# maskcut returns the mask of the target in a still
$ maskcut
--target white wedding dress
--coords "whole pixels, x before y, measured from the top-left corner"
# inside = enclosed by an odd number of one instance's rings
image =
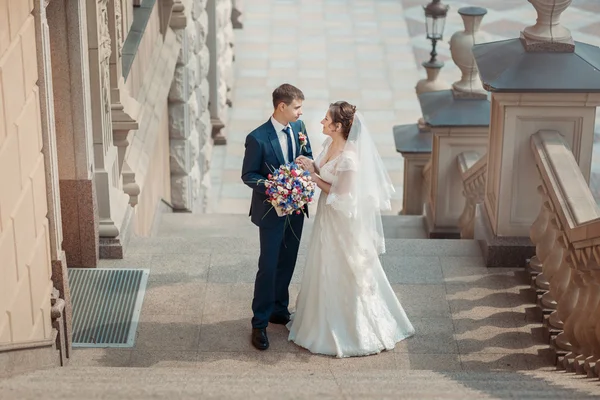
[[[370,355],[394,348],[396,343],[414,334],[415,330],[407,317],[390,284],[379,260],[377,246],[364,234],[365,230],[356,228],[355,221],[328,198],[337,194],[321,192],[313,232],[311,237],[300,291],[296,304],[296,309],[288,326],[290,340],[314,353],[343,357]],[[320,177],[328,183],[334,182],[338,170],[354,170],[358,169],[356,152],[344,152],[338,157],[323,164],[323,159],[332,141],[329,137],[324,144],[324,149],[314,162],[320,169]],[[377,215],[380,223],[379,209]]]

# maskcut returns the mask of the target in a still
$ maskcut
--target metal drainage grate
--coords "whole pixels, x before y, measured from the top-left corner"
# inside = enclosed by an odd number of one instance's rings
[[[92,269],[78,268],[68,268],[73,314],[73,347],[130,347],[134,345],[135,337],[149,272],[147,269],[124,269],[96,268]]]

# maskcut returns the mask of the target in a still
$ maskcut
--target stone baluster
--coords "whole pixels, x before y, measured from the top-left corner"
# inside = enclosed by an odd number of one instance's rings
[[[473,224],[476,212],[476,205],[480,203],[483,198],[483,194],[480,194],[477,186],[472,182],[471,184],[465,185],[465,190],[462,192],[466,199],[463,211],[459,218],[458,223],[461,239],[472,239],[474,234],[474,226]]]
[[[571,259],[571,264],[572,270],[570,283],[559,305],[558,310],[563,321],[564,331],[558,335],[555,342],[557,346],[567,352],[562,363],[563,367],[569,371],[574,371],[575,358],[580,354],[581,345],[576,334],[576,326],[583,308],[587,301],[586,293],[583,289],[584,285],[584,280],[580,266],[580,261],[575,255],[575,250],[571,249],[569,256]],[[563,309],[561,314],[561,306],[566,305],[567,309]]]
[[[542,204],[537,217],[530,229],[530,238],[532,242],[536,247],[536,254],[530,260],[528,264],[531,271],[532,275],[537,275],[542,272],[542,264],[537,255],[538,251],[537,246],[544,234],[547,228],[550,215],[549,210]],[[547,196],[547,190],[543,185],[538,185],[537,191],[543,199]]]
[[[596,335],[596,329],[599,320],[600,296],[600,270],[596,269],[590,270],[588,285],[590,288],[590,297],[588,305],[589,314],[587,316],[584,327],[584,331],[586,339],[587,347],[589,353],[586,358],[584,364],[584,370],[589,377],[595,376],[596,374],[595,366],[600,358],[600,343]]]
[[[545,192],[542,207],[547,209],[549,214],[549,221],[544,232],[536,246],[536,255],[542,266],[542,272],[534,278],[534,284],[537,292],[542,294],[549,290],[549,283],[546,274],[544,274],[544,264],[546,260],[553,248],[556,240],[556,232],[552,227],[550,222],[553,218],[554,212],[552,204],[548,196],[547,192]]]
[[[485,193],[487,170],[487,155],[481,156],[475,152],[464,152],[457,158],[459,170],[463,180],[463,195],[466,199],[463,211],[459,218],[458,223],[460,230],[461,239],[473,239],[474,235],[474,223],[477,205],[482,203]],[[472,172],[472,175],[468,175]]]
[[[595,362],[594,365],[590,365],[590,369],[588,371],[588,375],[600,376],[600,301],[597,307],[593,312],[591,316],[594,322],[594,352],[593,354]],[[592,274],[596,291],[600,291],[600,270],[594,270]],[[590,370],[593,368],[593,371]]]
[[[587,265],[581,262],[580,279],[580,285],[581,293],[577,307],[573,315],[572,333],[575,340],[578,345],[576,349],[572,350],[573,359],[569,369],[579,374],[584,373],[584,364],[587,358],[592,355],[592,345],[586,332],[586,327],[589,322],[589,314],[594,305],[595,297],[592,291],[594,288],[591,284],[591,273]],[[571,360],[571,356],[567,356],[566,359]]]
[[[563,255],[559,269],[551,283],[550,290],[557,303],[554,311],[552,312],[547,321],[551,328],[561,331],[563,330],[563,321],[559,318],[559,314],[557,310],[558,304],[561,300],[568,286],[571,273],[571,268],[568,262],[569,258],[567,257],[569,246],[568,240],[562,231],[561,231],[557,240],[557,244],[562,248]]]
[[[548,291],[542,295],[541,300],[542,307],[548,309],[555,310],[557,306],[556,300],[556,296],[554,295],[553,286],[556,291],[556,286],[558,286],[558,280],[555,278],[563,262],[563,247],[559,245],[562,228],[560,221],[556,215],[554,214],[548,225],[548,230],[553,231],[554,240],[550,252],[544,261],[542,265],[543,270],[541,274],[536,277],[536,281],[540,278],[545,279],[548,283]]]
[[[576,260],[572,255],[572,250],[570,249],[565,261],[571,270],[569,278],[569,282],[565,291],[558,304],[556,312],[556,318],[563,322],[563,331],[555,339],[554,344],[559,352],[570,352],[572,348],[571,337],[567,331],[569,317],[571,316],[578,302],[580,291],[579,286],[577,283],[578,277],[578,273],[576,265]],[[565,367],[564,363],[558,365]]]

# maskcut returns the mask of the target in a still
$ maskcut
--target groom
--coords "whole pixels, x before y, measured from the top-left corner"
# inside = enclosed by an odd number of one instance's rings
[[[252,345],[259,350],[266,350],[269,346],[266,328],[269,323],[286,325],[290,320],[288,288],[294,271],[304,220],[304,214],[279,217],[267,199],[263,182],[272,171],[302,155],[312,159],[312,153],[309,140],[304,147],[300,145],[298,132],[307,133],[304,124],[299,118],[302,114],[302,105],[304,98],[302,91],[289,84],[283,84],[274,90],[272,95],[274,110],[270,119],[247,136],[241,177],[244,183],[253,189],[250,213],[252,222],[259,227],[260,251],[252,305],[253,314],[252,323]]]

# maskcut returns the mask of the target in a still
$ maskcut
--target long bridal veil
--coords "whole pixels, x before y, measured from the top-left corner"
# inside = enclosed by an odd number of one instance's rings
[[[390,200],[394,191],[393,186],[367,126],[363,116],[357,111],[345,147],[337,167],[337,175],[331,187],[326,203],[345,215],[349,220],[347,244],[354,250],[348,252],[349,261],[357,275],[359,283],[368,284],[369,269],[379,264],[373,262],[373,258],[385,252],[385,243],[380,211],[391,209],[391,204]]]
[[[290,332],[289,339],[313,352],[344,357],[374,354],[386,349],[393,349],[396,343],[414,334],[414,330],[384,272],[378,255],[386,251],[380,210],[389,209],[393,187],[362,115],[356,113],[345,148],[339,157],[321,166],[321,178],[332,184],[328,193],[321,197],[308,250],[301,288],[297,301],[293,323],[289,324]]]

